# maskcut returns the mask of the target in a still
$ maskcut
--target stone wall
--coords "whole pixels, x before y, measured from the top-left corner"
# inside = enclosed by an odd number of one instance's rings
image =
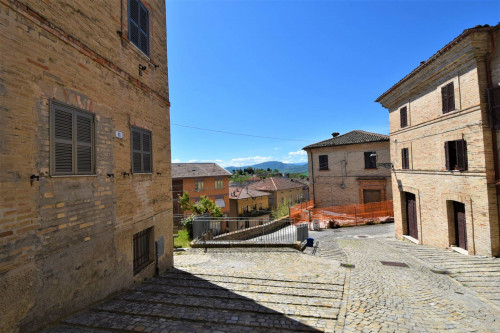
[[[90,6],[84,1],[23,2],[0,0],[0,120],[2,124],[0,154],[0,300],[2,331],[30,331],[95,302],[154,273],[156,266],[161,270],[172,267],[172,220],[169,112],[166,53],[165,5],[163,1],[144,1],[149,9],[152,35],[149,58],[116,32],[127,26],[126,0],[121,3],[101,1]],[[95,114],[95,143],[96,173],[88,176],[53,176],[50,172],[50,128],[49,124],[50,104],[52,100]],[[148,174],[131,174],[130,126],[136,126],[152,131],[153,172]],[[160,258],[137,274],[133,275],[133,234],[154,226],[153,240],[163,239],[165,251]],[[139,77],[138,64],[148,66]],[[115,130],[123,132],[123,139],[115,137]]]

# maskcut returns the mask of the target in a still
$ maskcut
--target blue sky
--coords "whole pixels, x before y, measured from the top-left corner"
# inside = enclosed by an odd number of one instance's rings
[[[343,133],[356,129],[388,134],[388,111],[373,101],[380,95],[425,60],[466,29],[479,24],[496,25],[500,20],[500,1],[475,0],[471,1],[401,1],[227,0],[166,0],[169,79],[171,107],[171,128],[172,162],[216,162],[224,166],[243,166],[271,160],[290,162],[308,161],[302,148],[310,143],[328,139],[333,131]],[[252,136],[234,135],[220,132],[240,133]]]

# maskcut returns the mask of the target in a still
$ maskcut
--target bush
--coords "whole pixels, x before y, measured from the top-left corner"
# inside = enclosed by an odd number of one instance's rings
[[[182,222],[180,222],[183,228],[188,232],[190,240],[191,239],[193,238],[193,226],[194,216],[196,215],[191,215],[180,221]]]

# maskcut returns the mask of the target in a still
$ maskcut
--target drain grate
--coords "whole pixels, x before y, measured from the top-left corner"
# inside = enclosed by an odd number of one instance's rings
[[[398,267],[409,267],[406,263],[398,262],[383,261],[379,261],[383,264],[382,265]]]

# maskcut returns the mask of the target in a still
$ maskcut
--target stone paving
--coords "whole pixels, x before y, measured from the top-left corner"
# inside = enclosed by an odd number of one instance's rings
[[[465,274],[473,271],[474,267],[497,260],[472,258],[440,250],[426,248],[394,240],[391,236],[393,225],[384,225],[315,232],[310,233],[320,243],[314,256],[310,247],[302,253],[291,249],[209,249],[206,253],[201,249],[192,249],[176,255],[174,269],[77,314],[63,320],[57,325],[47,328],[44,332],[293,332],[440,332],[500,332],[500,309],[494,304],[496,295],[483,300],[489,294],[484,290],[471,288],[456,282],[476,276]],[[488,280],[483,281],[482,287],[498,293],[497,283],[500,279],[489,270]],[[434,273],[430,269],[437,266],[452,270],[452,276]],[[409,267],[385,266],[380,261],[404,263]],[[341,267],[341,263],[352,264],[353,268]],[[469,263],[467,268],[459,269],[463,262]]]

